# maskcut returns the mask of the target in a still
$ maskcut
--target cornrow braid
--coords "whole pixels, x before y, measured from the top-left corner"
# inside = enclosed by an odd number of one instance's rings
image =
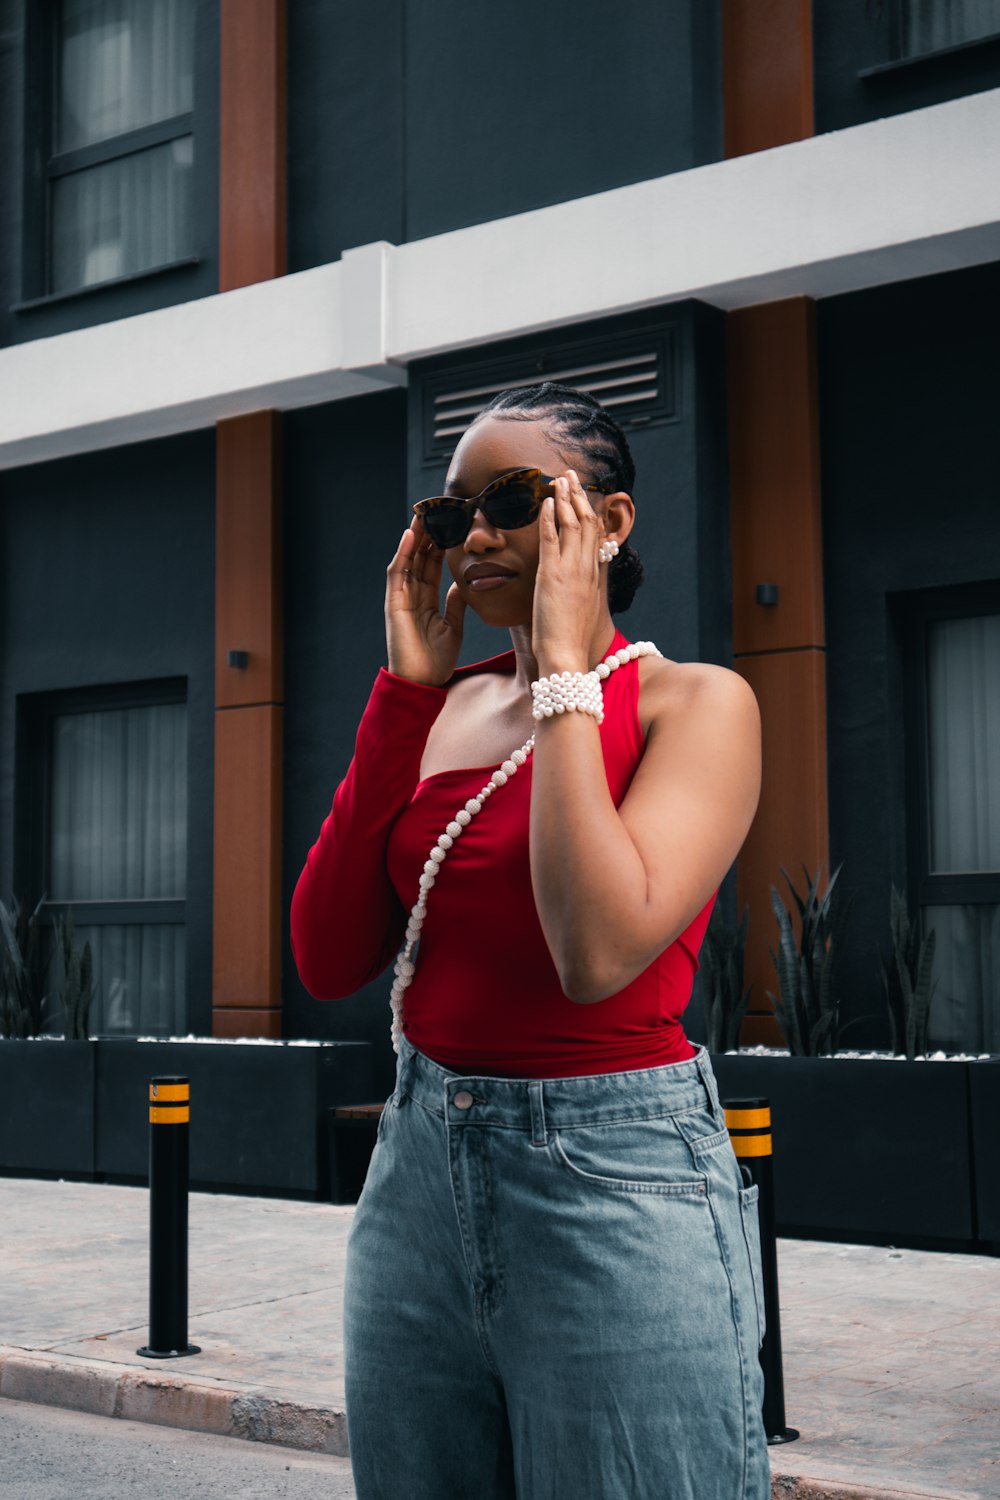
[[[585,391],[555,382],[547,381],[539,384],[504,390],[492,399],[475,418],[475,423],[485,417],[541,422],[562,447],[570,449],[586,460],[591,480],[601,486],[608,485],[633,495],[635,480],[635,464],[624,432],[604,408]],[[643,565],[636,550],[627,541],[609,566],[608,585],[609,610],[615,615],[628,609],[644,576]]]

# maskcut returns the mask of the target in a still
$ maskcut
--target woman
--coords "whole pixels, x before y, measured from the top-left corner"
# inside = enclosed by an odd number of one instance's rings
[[[666,661],[647,643],[629,647],[609,611],[627,607],[642,570],[631,547],[634,469],[624,434],[589,396],[552,383],[501,393],[458,443],[443,496],[421,504],[387,571],[387,659],[359,728],[355,758],[295,891],[292,940],[303,983],[319,998],[344,997],[378,974],[401,948],[392,995],[399,1068],[352,1231],[345,1297],[348,1425],[358,1500],[765,1500],[770,1494],[758,1350],[762,1332],[755,1189],[745,1189],[725,1131],[707,1055],[686,1042],[680,1023],[714,896],[748,829],[759,794],[759,719],[744,681],[725,669]],[[474,667],[455,669],[466,607],[510,634],[513,650]],[[453,577],[442,612],[439,589],[445,559]]]

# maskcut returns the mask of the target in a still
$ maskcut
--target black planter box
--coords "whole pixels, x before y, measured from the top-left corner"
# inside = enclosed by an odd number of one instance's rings
[[[48,1174],[91,1175],[94,1170],[95,1148],[94,1093],[96,1045],[89,1041],[7,1040],[0,1040],[0,1171]]]
[[[968,1065],[978,1237],[1000,1249],[1000,1059],[977,1061]]]
[[[335,1106],[371,1099],[371,1045],[366,1042],[336,1042],[311,1045],[110,1040],[97,1043],[95,1171],[102,1177],[145,1179],[149,1170],[148,1082],[155,1076],[177,1074],[191,1079],[190,1180],[191,1186],[325,1198],[329,1185],[328,1111]]]
[[[969,1242],[975,1238],[969,1099],[969,1064],[862,1059],[712,1055],[722,1099],[760,1095],[772,1101],[776,1211],[779,1232],[807,1235],[811,1232]]]

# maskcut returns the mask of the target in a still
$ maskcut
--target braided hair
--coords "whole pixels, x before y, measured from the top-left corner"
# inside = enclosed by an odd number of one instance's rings
[[[586,459],[592,481],[601,486],[610,485],[631,495],[634,489],[635,465],[625,434],[605,409],[585,391],[555,382],[546,381],[540,384],[504,390],[492,399],[475,418],[475,423],[485,417],[541,422],[560,443]],[[644,576],[643,565],[636,550],[627,541],[609,566],[608,599],[611,613],[621,613],[628,609]]]

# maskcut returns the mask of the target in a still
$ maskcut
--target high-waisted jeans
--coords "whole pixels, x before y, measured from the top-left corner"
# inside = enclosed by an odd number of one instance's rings
[[[358,1500],[769,1500],[771,1475],[761,1417],[762,1377],[758,1356],[763,1324],[756,1189],[745,1187],[729,1142],[707,1054],[657,1069],[540,1081],[452,1075],[402,1039],[396,1090],[386,1108],[350,1239],[345,1294],[348,1428]]]

